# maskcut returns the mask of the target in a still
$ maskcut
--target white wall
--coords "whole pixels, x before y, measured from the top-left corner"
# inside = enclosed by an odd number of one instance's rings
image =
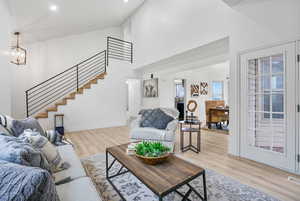
[[[231,110],[230,115],[231,123],[229,152],[235,155],[239,155],[239,137],[240,133],[239,122],[239,96],[240,92],[239,85],[239,66],[237,66],[237,56],[238,52],[249,49],[293,39],[300,38],[300,0],[245,0],[236,6],[230,7],[221,0],[191,0],[187,1],[177,0],[162,0],[160,1],[146,1],[144,5],[123,26],[131,26],[126,29],[131,31],[125,31],[125,38],[131,38],[135,45],[136,57],[136,68],[142,67],[149,64],[181,52],[200,46],[227,36],[230,38],[230,102]]]
[[[0,114],[6,114],[10,115],[11,113],[11,84],[12,84],[11,80],[12,76],[11,71],[12,68],[17,68],[17,66],[10,64],[9,59],[10,59],[7,53],[10,49],[10,43],[11,39],[13,36],[13,23],[5,3],[4,4],[4,0],[0,0],[0,22],[1,26],[0,37],[0,95]]]
[[[51,40],[25,45],[28,50],[28,65],[15,69],[13,73],[13,99],[12,103],[13,109],[12,113],[15,118],[24,118],[26,113],[25,110],[25,92],[26,90],[43,81],[86,59],[97,53],[106,49],[106,37],[110,36],[122,38],[122,30],[118,27],[113,27],[102,30],[76,35]]]
[[[134,42],[135,56],[135,62],[134,66],[137,68],[174,55],[181,52],[204,45],[211,42],[228,36],[228,19],[224,16],[226,11],[227,5],[219,0],[190,0],[186,1],[178,0],[164,0],[156,1],[146,1],[143,5],[124,25],[124,39],[130,39]]]
[[[143,108],[164,107],[169,107],[173,108],[175,99],[175,90],[174,79],[186,79],[186,101],[193,100],[197,101],[198,105],[197,111],[195,112],[199,119],[204,122],[206,121],[205,112],[205,100],[211,100],[212,96],[211,91],[211,85],[212,81],[224,81],[224,99],[226,104],[228,104],[228,82],[227,78],[229,77],[229,62],[221,63],[203,67],[196,68],[191,70],[168,73],[162,72],[164,73],[156,72],[155,77],[159,78],[159,98],[143,98]],[[190,90],[191,84],[200,84],[200,82],[207,82],[209,86],[208,91],[208,95],[201,95],[198,97],[191,97]],[[145,73],[144,78],[149,80],[149,75]]]

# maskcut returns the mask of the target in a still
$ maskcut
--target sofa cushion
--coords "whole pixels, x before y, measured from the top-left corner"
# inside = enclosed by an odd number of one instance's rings
[[[54,174],[55,180],[57,182],[69,177],[72,179],[74,179],[86,176],[85,170],[84,169],[80,161],[80,160],[76,154],[75,151],[71,145],[63,145],[65,146],[61,146],[57,147],[59,153],[64,161],[70,164],[70,166],[68,169],[64,170],[61,171]]]
[[[44,170],[40,168],[24,166],[4,161],[0,161],[0,200],[7,201],[53,201],[59,201],[59,197],[58,197],[53,179],[49,172]]]
[[[77,179],[65,184],[60,185],[56,186],[57,192],[61,201],[102,201],[95,187],[90,178],[86,177],[81,178]]]
[[[130,137],[131,139],[142,140],[148,140],[165,141],[173,141],[174,139],[174,132],[165,130],[162,130],[154,128],[149,128],[135,127],[137,128],[133,128],[130,133]]]
[[[13,136],[8,136],[5,134],[1,133],[0,136],[0,160],[9,161],[7,162],[16,163],[22,165],[35,167],[39,167],[46,170],[51,171],[50,165],[49,165],[47,160],[44,156],[39,150],[35,149],[31,146],[31,144],[25,142],[21,139],[17,138]]]
[[[166,114],[165,112],[158,108],[158,109],[149,110],[145,110],[140,114],[142,114],[141,127],[149,127],[159,129],[166,129],[167,126],[169,122],[170,122],[175,119],[174,118]]]
[[[42,135],[45,136],[45,133],[43,129],[37,120],[33,118],[30,117],[23,120],[13,120],[12,123],[12,127],[13,135],[17,137],[23,133],[26,129],[30,129],[38,132]]]
[[[70,165],[66,162],[63,161],[57,149],[54,145],[50,143],[47,138],[43,136],[38,132],[28,129],[18,137],[29,143],[36,149],[40,150],[45,156],[51,168],[52,172],[58,172],[65,169],[69,168]]]

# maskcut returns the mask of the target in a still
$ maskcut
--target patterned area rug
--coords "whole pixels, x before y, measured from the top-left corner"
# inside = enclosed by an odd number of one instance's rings
[[[206,170],[208,200],[211,201],[280,201],[272,197],[253,188],[210,170]],[[81,160],[88,174],[92,179],[102,197],[103,201],[122,201],[117,193],[105,178],[105,154],[100,154]],[[112,179],[114,184],[115,184],[127,201],[157,201],[158,199],[153,193],[134,176],[130,173],[126,173]],[[191,185],[202,195],[202,177],[200,177],[191,182]],[[163,201],[181,201],[182,199],[179,195],[172,193],[165,197]],[[189,198],[192,201],[199,201],[199,199],[193,192]],[[113,168],[112,173],[118,171],[120,166],[116,163]],[[188,190],[185,186],[178,190],[184,194]]]

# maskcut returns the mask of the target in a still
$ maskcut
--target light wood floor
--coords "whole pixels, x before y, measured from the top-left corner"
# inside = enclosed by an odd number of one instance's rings
[[[199,166],[210,169],[239,181],[240,182],[246,184],[269,194],[284,201],[300,201],[300,185],[294,184],[287,180],[287,176],[294,176],[300,178],[287,172],[245,159],[240,159],[227,155],[228,135],[207,131],[203,131],[202,134],[201,153],[197,154],[192,152],[180,153],[178,149],[179,143],[179,134],[177,134],[177,139],[176,152],[198,164]],[[81,157],[85,157],[99,153],[105,152],[106,147],[117,145],[129,142],[129,129],[126,127],[116,127],[114,128],[109,128],[69,133],[67,135],[76,146],[76,152]]]

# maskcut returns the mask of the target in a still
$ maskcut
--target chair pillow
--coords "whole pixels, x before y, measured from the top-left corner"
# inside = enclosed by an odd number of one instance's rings
[[[142,127],[153,127],[152,124],[154,121],[155,116],[152,114],[154,111],[153,109],[149,109],[147,110],[143,110],[139,113],[142,115],[140,125]]]
[[[12,128],[13,134],[16,138],[17,137],[23,133],[26,129],[30,129],[38,132],[42,135],[45,136],[45,133],[43,129],[40,125],[38,121],[34,118],[33,118],[30,117],[23,120],[13,120],[12,123]]]
[[[48,139],[40,134],[40,133],[28,129],[18,137],[29,143],[36,149],[40,150],[45,156],[50,166],[53,173],[55,173],[68,168],[70,167],[69,163],[63,161],[56,147],[48,141]]]
[[[142,115],[141,126],[142,127],[150,127],[158,129],[166,129],[169,122],[173,121],[174,119],[174,118],[168,115],[160,109],[159,108],[157,109],[143,111]]]
[[[31,145],[31,144],[25,142],[20,139],[13,136],[8,136],[4,133],[0,133],[0,160],[4,160],[5,161],[22,165],[35,167],[39,167],[48,171],[51,171],[50,165],[49,165],[47,160],[42,153],[38,150],[34,149]]]

